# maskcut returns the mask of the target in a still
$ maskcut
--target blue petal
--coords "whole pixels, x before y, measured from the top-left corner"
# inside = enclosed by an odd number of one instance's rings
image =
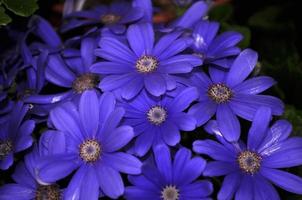
[[[204,15],[205,17],[207,10],[208,12],[208,5],[203,1],[198,1],[189,8],[180,19],[176,24],[175,26],[185,28],[191,28],[195,23],[203,18]]]
[[[129,126],[122,126],[118,128],[117,128],[111,132],[107,136],[104,140],[101,141],[101,143],[105,152],[113,152],[118,150],[128,144],[134,136],[133,128]]]
[[[137,76],[131,80],[132,81],[124,84],[126,85],[122,87],[122,97],[128,100],[131,99],[137,95],[142,90],[143,86],[143,78],[141,76]]]
[[[99,197],[99,185],[98,181],[94,167],[90,166],[86,171],[86,173],[83,178],[82,180],[80,196],[79,200],[80,199],[91,199],[91,200],[100,198]]]
[[[224,137],[227,141],[234,142],[238,140],[240,136],[240,124],[238,119],[231,109],[230,109],[229,105],[225,104],[219,104],[217,109],[217,113],[216,115],[219,128]]]
[[[105,193],[104,194],[111,198],[113,198],[115,199],[122,195],[124,192],[124,186],[123,181],[119,173],[115,170],[109,167],[105,166],[100,166],[96,169],[97,175],[101,190]]]
[[[129,154],[128,154],[121,152],[117,152],[117,153],[103,154],[102,157],[103,162],[108,166],[110,166],[114,169],[120,172],[122,172],[128,174],[139,174],[141,173],[141,169],[142,163],[135,157]]]
[[[271,120],[272,115],[271,114],[271,109],[266,107],[262,107],[258,109],[254,117],[254,119],[252,123],[252,125],[248,133],[248,143],[247,145],[250,150],[256,151],[261,143],[265,137],[268,130],[268,127]]]
[[[270,147],[288,138],[292,130],[292,126],[288,121],[284,120],[280,120],[276,121],[267,133],[267,134],[265,138],[259,147],[258,152],[261,152]]]
[[[186,162],[183,168],[183,169],[177,177],[176,180],[174,180],[178,185],[183,186],[192,182],[198,178],[202,173],[206,166],[206,161],[203,159],[199,157],[195,157]]]
[[[242,179],[239,187],[236,193],[235,198],[237,200],[254,200],[254,196],[253,189],[254,187],[253,180],[252,176],[246,175],[242,177]]]
[[[231,87],[236,85],[242,82],[252,71],[256,65],[258,57],[258,54],[254,51],[250,49],[245,49],[247,50],[242,51],[238,56],[231,67],[231,68],[227,76],[226,83]]]
[[[189,107],[194,100],[197,100],[198,96],[199,96],[198,93],[197,89],[193,87],[190,87],[185,89],[176,96],[168,106],[171,110],[173,112],[181,112]]]
[[[125,195],[126,199],[136,199],[153,200],[158,199],[160,195],[156,192],[151,191],[143,189],[137,187],[133,187],[129,186],[131,187],[127,187],[125,191]]]
[[[130,45],[132,49],[135,53],[137,57],[141,57],[143,55],[150,55],[152,52],[154,41],[154,33],[152,25],[149,23],[145,23],[141,24],[134,24],[130,26],[129,27],[127,33],[127,38]]]
[[[166,91],[166,81],[162,75],[160,74],[148,74],[148,75],[144,77],[144,84],[147,91],[154,96],[159,96],[165,93]]]
[[[252,78],[245,81],[240,84],[239,84],[233,88],[234,91],[239,93],[246,94],[257,94],[262,92],[273,86],[276,82],[271,77],[265,76],[260,76],[258,77]]]
[[[215,113],[216,113],[217,106],[214,102],[207,100],[209,101],[203,101],[194,105],[190,108],[188,113],[193,116],[194,116],[197,122],[197,126],[200,126],[204,124],[209,120],[210,120]]]
[[[135,151],[138,156],[144,156],[150,149],[153,143],[154,139],[154,133],[155,135],[154,129],[155,128],[151,127],[149,128],[136,138],[135,145]]]
[[[42,180],[44,182],[51,183],[61,179],[65,177],[69,174],[80,165],[77,161],[77,159],[78,155],[72,154],[66,155],[60,155],[48,156],[43,158],[43,161],[41,161],[41,167],[39,167],[39,176]]]
[[[169,146],[174,146],[179,143],[181,138],[180,137],[180,132],[177,126],[173,123],[169,121],[166,121],[160,128],[160,130],[162,137],[166,144],[171,145]]]
[[[241,181],[241,176],[239,173],[235,172],[235,173],[230,174],[225,177],[217,197],[220,200],[226,200],[233,199],[233,197],[238,188]]]
[[[28,148],[32,145],[33,141],[31,135],[35,127],[35,121],[31,120],[28,120],[24,122],[23,123],[20,127],[17,136],[18,134],[18,137],[14,144],[15,152],[18,152],[24,150]]]
[[[284,141],[278,145],[274,145],[271,149],[271,155],[265,157],[262,162],[262,165],[271,168],[285,168],[297,166],[302,165],[302,138],[293,137],[285,141]]]
[[[99,124],[99,100],[97,95],[95,91],[93,90],[89,90],[82,93],[81,98],[79,104],[79,115],[81,120],[82,126],[85,130],[86,134],[89,138],[94,138],[97,133]]]
[[[92,65],[96,58],[95,59],[94,51],[96,48],[96,42],[94,38],[89,37],[85,38],[84,38],[81,43],[81,56],[85,67],[88,72],[89,67]]]
[[[55,127],[59,130],[67,132],[68,134],[77,140],[82,141],[83,137],[80,126],[80,118],[76,108],[74,104],[70,103],[66,103],[62,106],[58,107],[54,109],[50,112],[50,118]]]
[[[34,199],[35,197],[35,190],[32,189],[18,184],[6,184],[0,188],[0,199],[3,200],[26,200]]]
[[[21,185],[26,186],[29,188],[35,188],[36,184],[36,182],[34,178],[28,170],[24,162],[20,162],[17,166],[12,176],[15,182]]]
[[[201,199],[202,197],[206,197],[210,195],[213,191],[213,186],[211,182],[209,181],[199,181],[186,185],[180,187],[181,191],[181,196],[185,199]]]
[[[121,63],[113,62],[98,62],[94,64],[90,67],[90,70],[95,73],[102,74],[122,74],[127,73],[133,71],[133,67],[132,69],[131,66],[122,64]]]
[[[155,159],[158,170],[165,179],[165,181],[170,182],[172,179],[172,162],[171,160],[169,148],[166,146],[163,145],[155,147],[154,152]]]
[[[219,143],[212,140],[198,140],[193,143],[193,149],[196,153],[205,154],[211,157],[216,160],[234,162],[236,159],[237,155],[233,152],[232,152]]]
[[[260,175],[257,175],[257,177],[253,179],[254,183],[254,192],[255,196],[254,199],[265,200],[269,199],[280,200],[280,198],[277,191],[276,190],[272,185],[272,184],[265,179],[265,178]]]
[[[117,39],[109,37],[104,37],[100,40],[99,45],[102,48],[100,49],[96,49],[95,51],[95,55],[96,55],[107,60],[114,62],[123,63],[123,64],[132,65],[135,63],[137,58],[136,57],[132,51],[129,48],[119,41]]]
[[[212,161],[207,163],[206,168],[203,174],[205,176],[211,176],[209,177],[217,176],[221,176],[229,174],[235,171],[239,170],[235,163],[223,161]]]
[[[302,178],[284,171],[273,169],[265,168],[263,167],[260,172],[261,174],[273,183],[281,188],[290,192],[296,193],[301,195],[302,193]]]

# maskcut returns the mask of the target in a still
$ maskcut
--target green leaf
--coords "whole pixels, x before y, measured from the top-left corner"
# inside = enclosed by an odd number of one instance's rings
[[[214,7],[211,11],[210,9],[209,18],[212,20],[221,21],[219,22],[226,21],[231,17],[233,13],[233,9],[232,5],[228,4],[224,4],[226,5],[221,5]]]
[[[4,9],[1,5],[0,7],[0,26],[5,25],[6,25],[11,22],[11,18],[7,15],[6,14]]]
[[[8,9],[13,12],[17,15],[25,17],[27,17],[31,15],[38,9],[37,0],[2,0],[3,3],[7,8]]]

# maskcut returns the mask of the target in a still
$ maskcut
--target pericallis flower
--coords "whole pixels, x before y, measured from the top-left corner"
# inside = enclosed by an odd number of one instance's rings
[[[224,180],[217,197],[220,200],[231,200],[235,195],[235,200],[262,200],[271,199],[276,200],[280,199],[277,192],[271,183],[288,191],[293,193],[302,194],[302,178],[296,176],[287,172],[277,169],[298,166],[302,164],[302,138],[298,137],[288,138],[292,128],[290,123],[284,120],[279,120],[269,128],[269,123],[271,119],[271,109],[262,106],[256,113],[251,127],[248,133],[247,145],[240,143],[229,143],[224,140],[216,122],[212,122],[207,126],[207,130],[216,135],[220,143],[210,140],[202,140],[193,142],[193,150],[198,153],[205,154],[216,160],[208,163],[204,173],[205,176],[225,176]]]
[[[99,44],[100,48],[95,51],[96,55],[109,61],[106,62],[99,62],[93,65],[91,69],[93,72],[101,74],[106,76],[100,81],[100,88],[104,91],[109,91],[121,89],[121,96],[126,99],[130,99],[134,97],[144,88],[151,94],[155,96],[163,95],[167,91],[175,89],[176,85],[176,76],[180,74],[188,73],[196,66],[200,65],[201,61],[197,56],[181,54],[191,43],[193,39],[180,37],[181,35],[181,30],[164,36],[154,45],[154,31],[152,26],[150,23],[132,24],[128,29],[127,34],[127,38],[130,48],[116,39],[111,37],[102,37]]]
[[[249,48],[240,53],[233,63],[228,72],[224,72],[213,67],[209,68],[210,78],[203,72],[194,74],[192,78],[192,83],[200,90],[200,95],[199,102],[191,107],[189,113],[195,116],[199,126],[205,123],[216,113],[217,122],[224,137],[229,141],[238,141],[240,134],[240,124],[236,115],[251,121],[254,117],[254,115],[258,108],[262,106],[266,106],[271,108],[274,115],[282,115],[284,106],[281,100],[275,97],[266,95],[259,95],[259,93],[271,87],[275,82],[272,78],[264,76],[255,77],[247,80],[245,80],[255,67],[257,60],[257,53]]]
[[[22,151],[30,147],[33,141],[31,135],[33,131],[36,123],[32,120],[23,120],[28,110],[28,105],[25,105],[21,102],[16,102],[12,110],[8,115],[5,121],[0,124],[0,169],[5,170],[9,168],[13,164],[14,158],[14,153]]]
[[[90,67],[95,60],[94,52],[95,46],[95,38],[91,37],[87,37],[82,39],[81,44],[81,50],[82,51],[78,52],[79,56],[69,57],[64,59],[63,55],[57,54],[52,54],[48,56],[48,60],[46,64],[45,75],[46,79],[51,83],[55,85],[61,87],[66,88],[69,90],[61,93],[46,95],[48,94],[36,94],[30,95],[23,100],[27,103],[37,104],[42,105],[49,104],[53,104],[71,99],[78,98],[84,91],[88,90],[92,90],[96,88],[99,81],[99,76],[95,74],[90,71]]]
[[[39,178],[37,172],[37,167],[39,164],[41,156],[44,156],[53,154],[58,153],[64,150],[60,144],[60,139],[51,131],[49,131],[44,133],[41,137],[39,146],[35,146],[32,152],[25,156],[24,162],[21,161],[17,166],[12,176],[15,183],[6,184],[0,187],[0,200],[33,200],[31,199],[39,200],[60,200],[63,196],[63,192],[60,188],[58,184],[54,183],[50,183],[42,182]],[[53,145],[45,145],[49,139]]]
[[[187,131],[193,131],[196,127],[196,122],[195,118],[184,111],[189,107],[192,102],[198,98],[198,91],[194,88],[186,88],[174,97],[166,96],[166,95],[159,98],[155,98],[148,94],[144,91],[131,101],[125,101],[120,105],[126,110],[124,123],[133,127],[135,135],[138,135],[136,139],[133,147],[134,152],[138,155],[141,156],[145,155],[150,148],[162,144],[172,146],[174,146],[180,142],[180,130]]]
[[[125,196],[127,200],[138,200],[142,199],[147,200],[190,200],[201,199],[206,200],[213,190],[211,182],[204,180],[196,180],[202,173],[206,165],[206,161],[200,157],[195,157],[191,158],[191,151],[185,148],[180,148],[176,153],[173,162],[170,153],[169,148],[165,146],[156,146],[154,153],[154,160],[151,158],[145,162],[142,168],[142,174],[138,176],[128,176],[128,179],[133,186],[126,187]]]
[[[119,172],[130,174],[139,174],[141,171],[141,162],[135,157],[129,154],[122,152],[120,149],[129,143],[134,136],[133,129],[129,126],[119,126],[120,122],[124,114],[124,110],[120,108],[115,108],[115,100],[112,94],[106,92],[99,98],[94,90],[82,92],[78,107],[73,102],[68,102],[52,110],[50,114],[50,120],[57,131],[53,131],[60,139],[55,145],[60,145],[60,147],[65,149],[65,152],[41,158],[38,169],[41,180],[45,182],[54,182],[67,176],[74,171],[75,172],[64,193],[64,199],[87,199],[91,200],[98,199],[100,191],[111,198],[117,198],[124,193],[124,186],[123,181]]]
[[[219,27],[219,23],[215,22],[211,22],[204,20],[206,21],[201,21],[196,24],[193,31],[192,35],[194,39],[194,42],[192,46],[195,55],[197,55],[203,60],[205,64],[212,64],[223,67],[229,67],[225,64],[228,63],[227,57],[236,55],[240,53],[240,48],[235,46],[242,40],[243,36],[239,33],[232,31],[225,32],[217,36],[217,34]]]
[[[78,11],[70,14],[66,16],[66,20],[71,20],[62,26],[62,31],[65,32],[82,26],[102,24],[106,26],[115,33],[119,34],[124,33],[127,24],[132,23],[138,20],[144,16],[144,12],[141,8],[132,6],[131,3],[123,1],[115,1],[108,6],[102,5],[103,6],[98,6],[91,10],[82,11]]]

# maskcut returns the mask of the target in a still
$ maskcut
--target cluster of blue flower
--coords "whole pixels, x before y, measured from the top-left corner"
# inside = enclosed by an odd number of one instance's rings
[[[292,127],[286,120],[279,120],[270,125],[273,116],[281,116],[285,106],[277,97],[259,94],[276,83],[272,78],[265,76],[250,76],[257,64],[258,54],[250,49],[241,50],[237,45],[242,39],[242,34],[230,31],[219,34],[219,23],[210,21],[206,17],[209,5],[203,1],[196,1],[183,16],[168,24],[152,24],[153,7],[150,0],[133,0],[133,2],[117,1],[108,6],[101,5],[91,10],[79,11],[66,15],[61,31],[63,35],[75,30],[80,35],[62,40],[47,21],[35,15],[29,22],[28,31],[23,34],[17,45],[17,53],[8,51],[1,65],[0,81],[1,85],[0,102],[0,170],[6,170],[14,164],[14,154],[26,150],[23,159],[17,163],[12,177],[15,183],[6,183],[0,187],[0,200],[60,200],[92,200],[104,197],[115,199],[121,197],[131,200],[210,200],[214,189],[210,178],[202,181],[202,177],[226,176],[216,197],[220,200],[276,200],[281,199],[272,184],[290,192],[302,194],[302,178],[278,169],[302,165],[302,138],[289,138]],[[192,154],[191,150],[183,147],[180,132],[185,133],[202,126],[209,134],[208,139],[195,141],[192,148],[195,153],[205,155],[207,159]],[[251,123],[251,129],[240,137],[241,128],[239,118]],[[242,138],[247,138],[247,144],[243,143]]]

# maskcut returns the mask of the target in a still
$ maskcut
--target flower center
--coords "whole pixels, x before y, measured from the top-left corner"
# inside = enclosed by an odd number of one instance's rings
[[[85,91],[86,90],[94,88],[97,84],[98,84],[99,80],[97,76],[93,74],[84,74],[76,78],[72,85],[73,89],[78,93],[81,93]]]
[[[89,139],[82,143],[79,148],[80,148],[80,157],[86,162],[94,162],[98,160],[100,156],[101,152],[101,147],[97,140],[91,140]]]
[[[137,60],[136,64],[136,68],[138,72],[143,73],[149,73],[155,71],[158,67],[158,63],[157,59],[153,58],[155,57],[149,56],[143,55],[145,56],[143,56]]]
[[[39,185],[36,191],[36,195],[35,200],[60,200],[61,198],[61,193],[58,185]]]
[[[12,152],[13,148],[12,142],[8,140],[4,141],[0,140],[0,160],[3,160],[6,156]]]
[[[121,16],[114,14],[107,14],[102,16],[101,15],[101,19],[100,17],[102,23],[105,24],[114,24],[118,22],[121,18]]]
[[[178,200],[179,198],[179,191],[176,187],[176,186],[169,185],[167,186],[166,186],[162,189],[161,194],[161,198],[164,200]]]
[[[226,86],[227,85],[220,83],[219,83],[212,85],[208,90],[208,96],[214,101],[219,104],[227,102],[233,95],[233,94],[230,88]]]
[[[163,123],[166,120],[167,116],[167,112],[163,107],[159,106],[155,106],[151,108],[147,113],[147,117],[149,121],[150,122],[155,125],[159,125]]]
[[[247,173],[252,174],[256,173],[259,169],[261,165],[261,160],[262,160],[261,156],[254,152],[248,151],[244,151],[240,153],[237,159],[240,169]]]

